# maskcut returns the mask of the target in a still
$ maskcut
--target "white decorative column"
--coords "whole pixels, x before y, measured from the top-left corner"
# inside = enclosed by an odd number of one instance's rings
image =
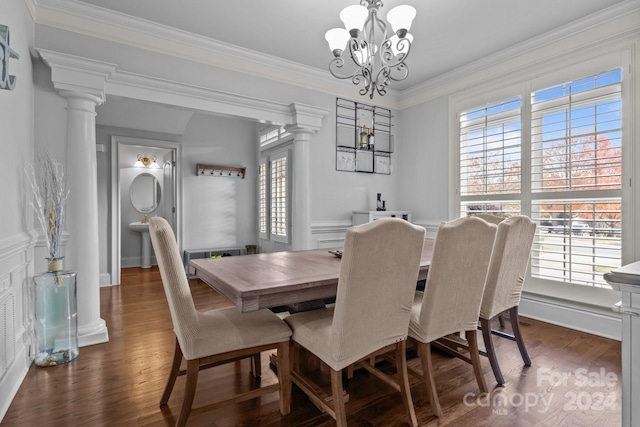
[[[323,117],[330,111],[302,104],[294,103],[290,107],[294,124],[286,129],[294,134],[292,158],[292,177],[291,181],[292,189],[292,220],[292,250],[311,249],[311,204],[310,171],[311,165],[310,156],[312,135],[320,129]]]
[[[310,249],[311,242],[310,211],[310,148],[311,138],[313,131],[297,128],[288,129],[294,134],[294,140],[292,154],[292,177],[291,181],[292,191],[291,193],[292,197],[291,203],[292,213],[291,218],[292,224],[292,249],[297,250]]]
[[[70,192],[67,209],[66,228],[70,235],[65,254],[65,268],[77,272],[78,337],[80,347],[109,341],[106,322],[100,318],[98,217],[96,157],[95,108],[105,100],[104,90],[106,79],[116,70],[114,65],[39,49],[40,55],[51,68],[53,84],[59,94],[67,100],[67,141],[66,160],[67,176]]]

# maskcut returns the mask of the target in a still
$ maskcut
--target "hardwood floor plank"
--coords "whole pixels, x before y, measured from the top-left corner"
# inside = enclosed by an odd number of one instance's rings
[[[107,322],[110,342],[81,348],[79,357],[71,363],[49,368],[32,366],[0,426],[167,426],[175,424],[184,390],[184,377],[179,377],[167,406],[161,410],[159,403],[171,363],[175,340],[168,308],[158,270],[131,268],[122,270],[122,286],[101,288],[101,317]],[[504,387],[497,387],[487,358],[481,358],[484,376],[490,391],[489,396],[480,396],[471,365],[435,350],[433,360],[435,381],[443,412],[441,420],[433,415],[426,390],[418,378],[410,375],[411,389],[418,422],[422,426],[585,426],[612,427],[621,425],[621,371],[619,342],[521,317],[521,328],[533,365],[528,368],[524,367],[515,342],[494,337],[499,362],[507,383]],[[291,414],[285,417],[280,416],[277,393],[190,417],[188,425],[226,427],[234,426],[313,427],[335,426],[335,422],[326,414],[322,414],[294,385]],[[406,426],[406,415],[399,394],[364,370],[357,370],[353,379],[343,381],[349,397],[347,412],[349,425],[357,426]],[[201,372],[195,399],[197,407],[230,395],[229,391],[246,390],[256,383],[250,374],[249,359]],[[191,287],[197,309],[205,310],[232,305],[226,299],[198,280],[191,280]],[[262,385],[273,384],[278,379],[269,366],[269,356],[262,356]],[[582,384],[583,377],[603,375],[617,376],[613,384]],[[421,372],[419,359],[408,360],[410,366]],[[596,402],[601,395],[609,400],[599,407]],[[509,321],[504,329],[509,332]]]

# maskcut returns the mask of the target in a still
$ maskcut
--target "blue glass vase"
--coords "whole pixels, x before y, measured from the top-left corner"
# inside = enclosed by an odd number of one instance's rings
[[[72,361],[78,356],[79,352],[77,333],[77,313],[76,272],[57,270],[47,272],[34,277],[35,287],[35,329],[36,343],[35,364],[42,367],[55,366]],[[54,265],[58,268],[59,264]]]

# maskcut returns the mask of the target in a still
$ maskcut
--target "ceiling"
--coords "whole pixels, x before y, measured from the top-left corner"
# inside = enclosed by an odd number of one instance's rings
[[[563,26],[619,3],[624,0],[385,0],[380,14],[383,18],[391,8],[400,4],[412,4],[418,11],[410,32],[416,37],[408,60],[409,76],[404,82],[393,82],[393,89],[403,90],[475,61]],[[324,33],[329,29],[342,25],[338,16],[341,9],[349,5],[357,4],[357,0],[278,0],[274,1],[254,0],[229,1],[193,0],[81,0],[82,2],[164,25],[326,71],[332,56],[324,39]]]

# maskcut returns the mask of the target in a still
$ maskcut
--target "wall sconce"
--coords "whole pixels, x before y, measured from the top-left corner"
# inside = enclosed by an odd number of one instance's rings
[[[156,156],[146,156],[139,154],[138,153],[137,160],[133,166],[136,167],[145,167],[159,169],[160,167],[156,160]]]

